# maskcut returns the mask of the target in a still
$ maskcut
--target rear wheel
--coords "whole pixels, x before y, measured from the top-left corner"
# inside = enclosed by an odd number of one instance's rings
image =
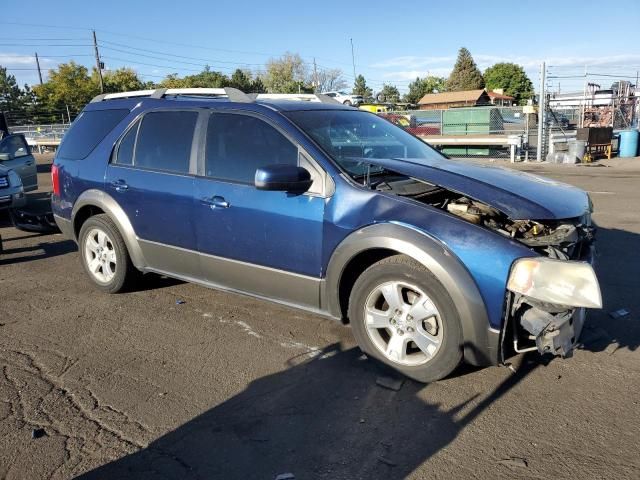
[[[79,245],[81,262],[87,274],[98,288],[109,293],[116,293],[123,290],[135,275],[137,271],[131,262],[126,246],[115,224],[106,214],[99,214],[88,219],[82,226],[79,236]]]
[[[349,305],[349,316],[355,338],[364,352],[412,378],[422,382],[434,381],[443,378],[453,371],[462,358],[462,334],[456,309],[446,290],[430,271],[418,262],[404,255],[398,255],[381,260],[367,269],[358,279],[353,288]]]
[[[347,106],[351,106],[352,104],[353,103],[349,100],[346,100],[342,103]]]

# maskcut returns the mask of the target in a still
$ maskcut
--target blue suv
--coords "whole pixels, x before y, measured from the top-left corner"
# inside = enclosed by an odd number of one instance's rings
[[[594,232],[589,195],[577,188],[524,173],[448,160],[427,144],[377,115],[339,104],[325,96],[248,95],[228,87],[224,89],[160,89],[98,96],[82,111],[63,140],[52,167],[54,215],[59,228],[78,243],[82,265],[97,288],[111,294],[135,286],[140,273],[153,272],[225,290],[251,295],[348,322],[363,352],[419,381],[431,381],[445,377],[463,360],[475,365],[499,364],[513,352],[532,350],[563,356],[570,355],[579,338],[587,308],[601,308],[599,285],[591,265]]]

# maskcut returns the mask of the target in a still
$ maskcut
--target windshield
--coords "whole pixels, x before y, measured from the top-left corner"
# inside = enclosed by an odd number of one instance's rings
[[[384,168],[371,166],[365,159],[386,158],[441,159],[441,155],[428,145],[381,117],[362,111],[328,110],[286,112],[288,116],[328,153],[336,163],[354,177],[383,172]]]

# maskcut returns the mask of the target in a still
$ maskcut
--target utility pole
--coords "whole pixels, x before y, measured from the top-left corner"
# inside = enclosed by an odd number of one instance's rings
[[[544,121],[545,105],[546,101],[545,96],[546,68],[545,62],[542,62],[541,67],[538,108],[538,127],[537,150],[536,160],[540,162],[543,160],[543,141],[544,127],[543,129]]]
[[[36,51],[35,56],[36,64],[39,77],[39,82],[41,86],[43,83],[41,68],[40,66],[39,59],[37,52]]]
[[[354,50],[353,40],[354,39],[350,38],[351,46],[352,60],[353,70],[354,82],[356,78],[356,76],[355,59]]]
[[[95,30],[93,30],[93,42],[95,53],[96,65],[99,78],[100,88],[101,93],[104,93],[104,86],[102,74],[102,63],[100,59],[98,47]]]
[[[313,79],[314,89],[314,93],[317,93],[318,87],[318,80],[317,71],[316,60],[314,56],[313,61]]]

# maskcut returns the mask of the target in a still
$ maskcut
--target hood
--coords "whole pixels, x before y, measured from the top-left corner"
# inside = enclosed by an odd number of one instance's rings
[[[444,159],[380,159],[364,158],[362,161],[451,190],[487,204],[502,212],[513,220],[544,220],[578,218],[591,210],[588,194],[578,188],[546,178],[505,168]]]

